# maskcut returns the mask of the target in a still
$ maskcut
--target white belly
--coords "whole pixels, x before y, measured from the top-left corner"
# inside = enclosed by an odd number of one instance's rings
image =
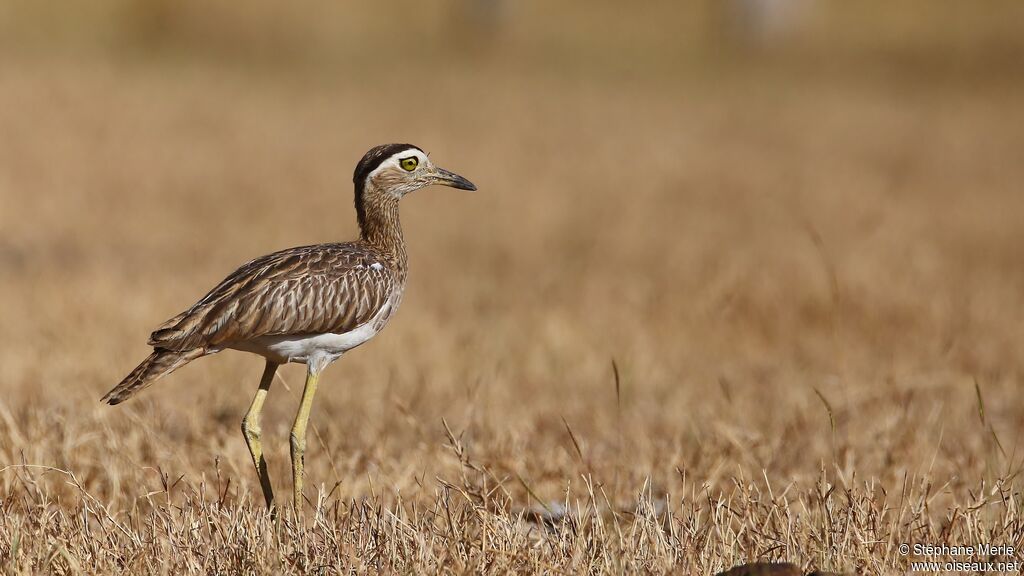
[[[298,334],[265,336],[246,341],[231,343],[224,347],[255,353],[280,363],[294,362],[305,363],[313,356],[326,356],[329,361],[333,361],[346,352],[368,341],[381,330],[397,307],[398,299],[394,295],[371,320],[348,332],[342,333]]]

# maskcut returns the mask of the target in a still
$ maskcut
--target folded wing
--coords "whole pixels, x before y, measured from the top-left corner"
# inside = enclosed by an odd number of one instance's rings
[[[328,244],[295,248],[274,253],[249,262],[230,275],[191,308],[164,323],[151,336],[149,344],[159,349],[179,351],[218,347],[222,345],[272,335],[342,333],[350,331],[371,320],[387,301],[397,280],[391,269],[372,252],[353,244]]]

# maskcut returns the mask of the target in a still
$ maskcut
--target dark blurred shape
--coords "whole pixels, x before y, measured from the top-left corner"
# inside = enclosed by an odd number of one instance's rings
[[[780,563],[756,562],[735,567],[727,571],[719,573],[717,576],[803,576],[802,573],[796,565],[789,563]]]
[[[796,565],[789,563],[756,562],[735,567],[727,571],[719,573],[717,576],[802,576],[802,573]],[[815,571],[808,574],[807,576],[846,576],[840,573]]]
[[[805,23],[810,8],[804,0],[730,0],[714,3],[711,15],[713,27],[717,28],[718,37],[722,50],[731,55],[745,54],[775,50],[792,40],[799,31],[799,27]]]

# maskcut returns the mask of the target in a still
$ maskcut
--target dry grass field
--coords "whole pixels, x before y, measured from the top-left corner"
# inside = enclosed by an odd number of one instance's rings
[[[104,1],[60,9],[15,0],[0,9],[0,571],[6,574],[637,573],[710,574],[754,560],[790,561],[804,568],[871,574],[905,573],[899,543],[1023,546],[1024,376],[1024,42],[1018,4],[986,4],[987,14],[926,12],[932,4],[912,3],[885,15],[833,5],[786,40],[738,41],[734,32],[695,34],[721,18],[695,2],[680,16],[665,2],[624,17],[616,4],[509,4],[500,16],[402,1],[380,12],[312,2],[301,15],[267,4]],[[434,187],[402,203],[412,276],[403,306],[386,331],[327,370],[313,413],[304,519],[268,517],[238,425],[263,370],[260,358],[230,351],[190,364],[121,407],[97,401],[147,354],[147,334],[247,259],[279,248],[355,237],[350,173],[366,148],[386,141],[411,141],[480,186],[476,194]],[[278,495],[288,491],[288,434],[304,372],[294,365],[280,370],[262,426]]]

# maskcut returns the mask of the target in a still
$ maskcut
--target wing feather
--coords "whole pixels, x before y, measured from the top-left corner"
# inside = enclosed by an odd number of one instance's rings
[[[151,336],[149,345],[168,350],[188,350],[201,347],[209,347],[271,335],[348,332],[371,320],[387,301],[399,280],[392,268],[384,264],[384,259],[367,247],[356,244],[323,244],[285,250],[250,261],[231,274],[189,309],[164,323]]]

